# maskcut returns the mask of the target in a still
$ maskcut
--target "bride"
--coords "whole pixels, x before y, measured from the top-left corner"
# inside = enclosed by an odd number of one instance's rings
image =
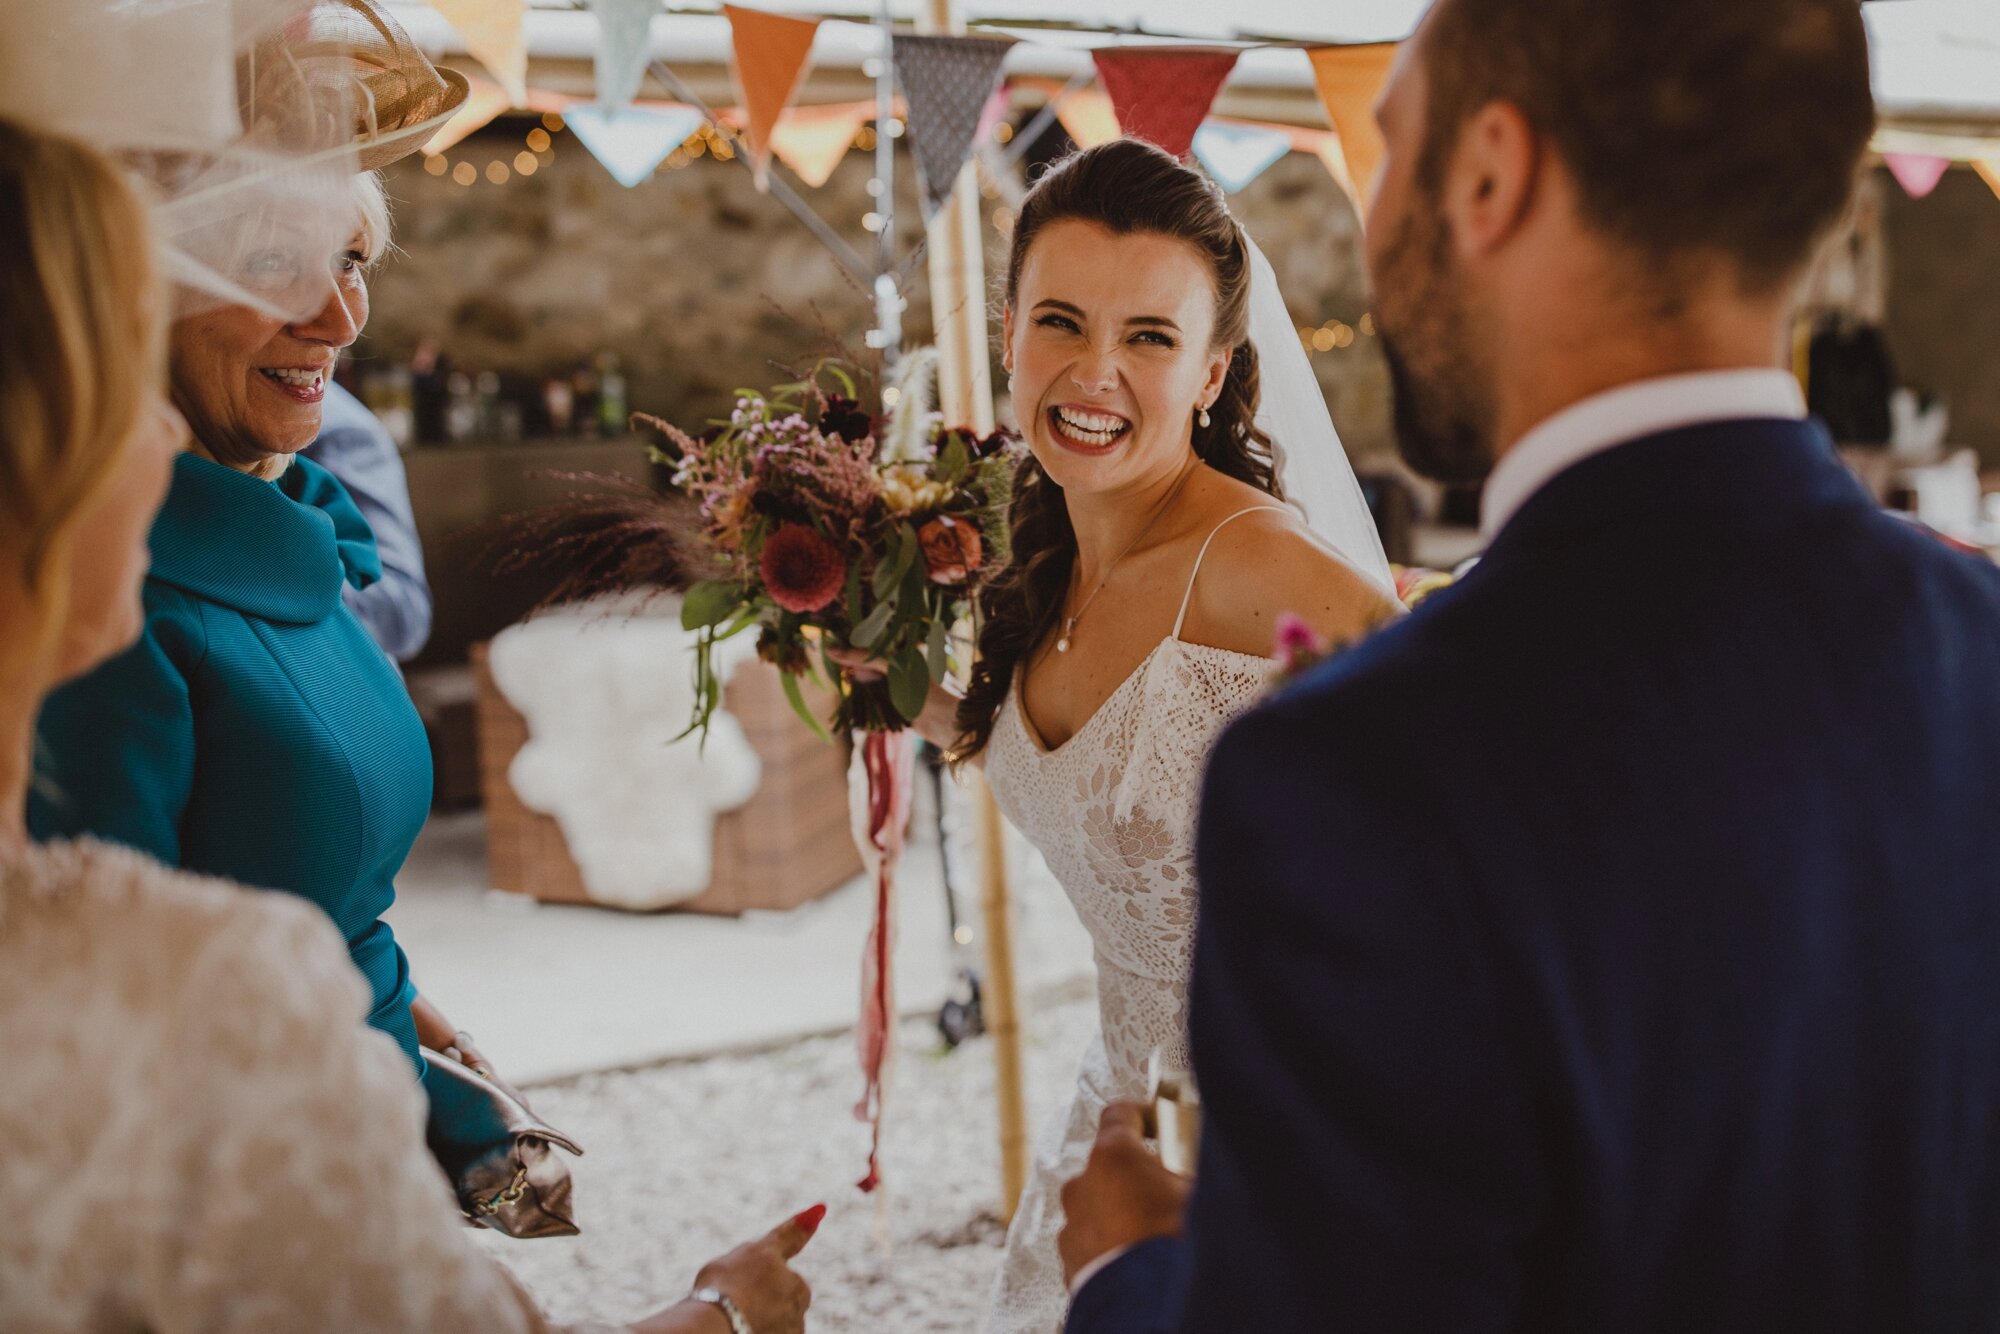
[[[1041,1141],[985,1327],[989,1334],[1051,1334],[1062,1325],[1067,1299],[1056,1249],[1062,1183],[1082,1170],[1105,1102],[1145,1097],[1148,1059],[1157,1049],[1169,1068],[1187,1068],[1187,987],[1194,925],[1193,826],[1203,762],[1216,734],[1267,687],[1277,619],[1291,611],[1334,645],[1351,642],[1396,613],[1381,547],[1268,267],[1237,224],[1217,186],[1151,145],[1121,139],[1073,156],[1050,170],[1026,196],[1016,225],[1006,279],[1005,365],[1029,453],[1016,477],[1010,514],[1012,560],[985,590],[977,664],[962,702],[938,691],[918,728],[955,758],[981,760],[1004,814],[1041,852],[1094,938],[1102,1034],[1085,1055],[1075,1101]],[[1260,405],[1260,363],[1284,365],[1282,392]],[[1306,521],[1280,499],[1311,472]]]

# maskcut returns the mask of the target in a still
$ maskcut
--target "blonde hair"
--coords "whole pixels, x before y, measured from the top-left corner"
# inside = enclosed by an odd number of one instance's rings
[[[8,653],[39,665],[53,653],[68,609],[70,557],[79,518],[113,478],[165,369],[164,302],[154,264],[151,231],[145,207],[117,166],[81,144],[0,119],[0,234],[11,238],[0,260],[0,452],[0,557],[14,567],[1,574],[26,590],[33,623],[22,631],[10,627]]]
[[[389,206],[380,171],[358,173],[353,179],[353,195],[359,218],[359,232],[362,238],[366,266],[373,268],[392,247]]]

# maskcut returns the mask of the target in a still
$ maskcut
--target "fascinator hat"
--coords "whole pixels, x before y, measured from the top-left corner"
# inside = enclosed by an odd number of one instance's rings
[[[163,272],[174,283],[176,317],[230,304],[250,306],[276,318],[300,319],[322,308],[333,292],[332,263],[357,227],[354,176],[415,152],[468,95],[463,76],[434,68],[395,21],[372,0],[9,0],[9,22],[0,28],[0,117],[86,142],[129,167],[146,187]]]

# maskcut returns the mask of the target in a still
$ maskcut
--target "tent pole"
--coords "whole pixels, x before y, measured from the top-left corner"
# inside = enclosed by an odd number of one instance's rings
[[[994,427],[985,291],[985,271],[976,165],[968,160],[949,201],[928,225],[928,257],[934,326],[940,355],[939,402],[947,423],[969,425],[984,434]],[[982,988],[982,1012],[995,1057],[1001,1175],[1001,1214],[1011,1222],[1026,1182],[1028,1143],[1012,935],[1011,898],[1004,843],[1005,827],[989,788],[976,770],[970,770],[981,847],[982,895],[986,972]],[[955,34],[965,30],[956,0],[925,0],[920,29],[926,33]]]

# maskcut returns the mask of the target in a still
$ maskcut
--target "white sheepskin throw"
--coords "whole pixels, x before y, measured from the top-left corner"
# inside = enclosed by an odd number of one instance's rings
[[[510,765],[509,780],[523,804],[558,821],[589,896],[607,905],[636,910],[661,910],[694,897],[710,885],[715,815],[743,806],[757,790],[762,768],[739,723],[724,711],[715,713],[705,749],[694,736],[674,743],[693,711],[692,633],[680,628],[678,599],[609,598],[544,613],[502,632],[491,641],[490,668],[498,689],[526,720],[529,739]],[[716,666],[723,679],[753,651],[746,636],[723,647]]]

